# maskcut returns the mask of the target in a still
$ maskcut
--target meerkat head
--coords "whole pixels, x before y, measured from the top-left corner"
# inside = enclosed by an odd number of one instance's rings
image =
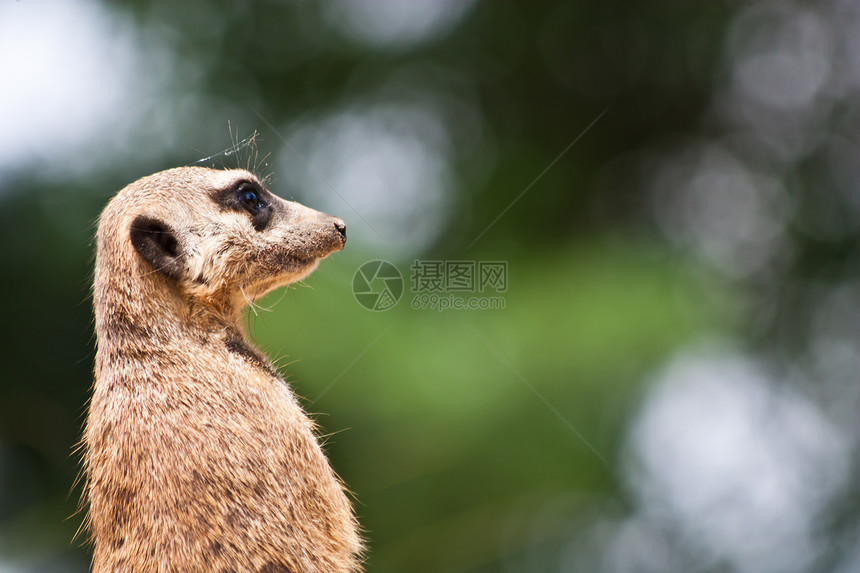
[[[139,180],[119,192],[102,214],[99,231],[99,256],[112,256],[131,263],[129,271],[144,281],[152,277],[166,280],[178,287],[177,292],[204,304],[235,309],[278,287],[300,280],[314,270],[321,259],[345,246],[346,230],[342,220],[280,198],[269,192],[256,176],[244,170],[218,170],[196,167],[186,167],[165,171]]]

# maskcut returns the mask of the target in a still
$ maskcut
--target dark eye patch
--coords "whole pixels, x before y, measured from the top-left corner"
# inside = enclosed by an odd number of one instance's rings
[[[272,218],[273,210],[271,203],[271,195],[257,183],[253,181],[240,181],[228,188],[216,191],[213,196],[213,200],[224,210],[243,211],[250,215],[252,224],[257,231],[263,231]]]

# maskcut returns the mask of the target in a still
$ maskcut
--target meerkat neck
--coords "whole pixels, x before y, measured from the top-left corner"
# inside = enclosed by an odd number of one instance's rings
[[[153,288],[141,289],[132,284],[141,280],[128,272],[106,272],[97,274],[93,293],[96,311],[96,329],[99,337],[104,339],[119,338],[116,342],[120,344],[129,341],[162,341],[188,337],[199,338],[203,335],[223,333],[231,338],[240,337],[245,339],[245,330],[242,324],[241,308],[237,308],[225,297],[221,304],[214,305],[211,300],[198,302],[186,296],[170,280],[156,275],[148,276],[147,280],[164,283]],[[147,293],[144,300],[141,293]],[[124,336],[131,333],[136,336]]]

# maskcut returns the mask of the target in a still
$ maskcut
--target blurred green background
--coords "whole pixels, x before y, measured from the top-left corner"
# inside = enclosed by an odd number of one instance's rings
[[[0,391],[0,572],[85,571],[90,549],[73,535],[81,523],[75,454],[90,388],[94,345],[89,293],[96,217],[113,193],[140,176],[177,165],[248,166],[269,177],[273,192],[346,219],[350,243],[301,285],[269,295],[247,319],[251,336],[276,362],[323,427],[333,464],[352,490],[370,544],[368,571],[860,572],[860,489],[857,433],[860,384],[860,6],[850,2],[560,2],[355,0],[258,2],[20,2],[0,3],[0,258],[3,316]],[[410,280],[413,261],[506,261],[509,275],[501,309],[440,311],[413,308]],[[352,278],[363,262],[380,259],[398,266],[407,290],[394,309],[372,313],[353,298]],[[257,131],[256,145],[221,153]]]

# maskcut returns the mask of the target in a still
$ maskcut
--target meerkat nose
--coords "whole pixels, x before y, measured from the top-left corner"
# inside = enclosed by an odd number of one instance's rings
[[[336,230],[340,234],[341,242],[345,244],[346,240],[346,227],[342,220],[338,220],[334,222],[334,226]]]

